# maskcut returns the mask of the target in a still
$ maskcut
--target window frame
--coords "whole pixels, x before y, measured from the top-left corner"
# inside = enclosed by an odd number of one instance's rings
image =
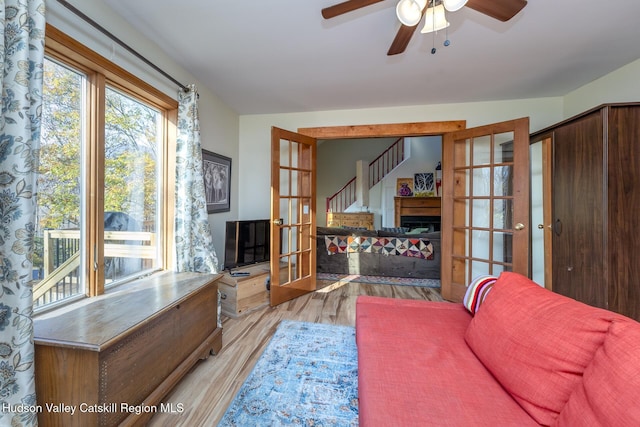
[[[85,294],[88,298],[105,294],[104,233],[105,109],[105,93],[108,86],[159,110],[162,117],[161,135],[162,149],[160,153],[162,165],[159,171],[159,179],[162,186],[161,201],[158,212],[159,234],[157,242],[160,253],[160,261],[165,271],[173,262],[172,246],[174,231],[173,225],[175,196],[173,191],[175,179],[175,156],[169,155],[176,150],[178,102],[152,86],[82,44],[51,25],[47,23],[45,37],[45,56],[84,73],[87,79],[87,86],[84,129],[86,142],[86,153],[82,160],[87,173],[84,191],[85,204],[84,221],[81,232],[86,238],[87,245],[84,258],[85,271],[81,272],[86,281]],[[41,310],[48,310],[45,305]]]

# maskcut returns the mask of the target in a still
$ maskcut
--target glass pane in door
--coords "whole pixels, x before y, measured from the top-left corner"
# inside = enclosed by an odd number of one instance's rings
[[[442,278],[441,282],[442,296],[449,301],[461,301],[471,280],[481,274],[499,275],[502,271],[512,271],[528,276],[529,266],[529,118],[518,119],[444,134],[442,157],[443,178],[442,221]]]
[[[278,143],[279,173],[278,215],[282,222],[279,226],[283,237],[281,243],[279,285],[285,286],[309,288],[309,283],[303,283],[301,279],[310,279],[312,275],[312,247],[310,243],[312,239],[312,179],[312,152],[310,147],[297,141],[286,139],[280,139]]]
[[[445,139],[447,155],[451,166],[446,175],[452,181],[446,186],[445,196],[450,197],[450,217],[446,218],[447,224],[451,226],[451,255],[450,272],[442,273],[449,275],[451,282],[446,284],[448,289],[455,289],[457,299],[474,277],[485,274],[498,275],[503,271],[513,271],[514,230],[523,229],[523,224],[514,225],[515,175],[515,163],[514,146],[515,130],[502,130],[494,133],[492,125],[481,128],[459,132],[460,138],[454,135]],[[526,159],[528,168],[528,133],[519,132],[519,144],[526,144]],[[510,121],[508,125],[525,125],[528,129],[528,119],[520,123]],[[506,128],[507,122],[495,126]],[[523,217],[522,222],[528,223]]]
[[[534,226],[531,230],[531,237],[532,253],[531,257],[532,279],[543,286],[545,286],[545,232],[544,179],[544,168],[543,141],[537,141],[531,145],[530,151],[531,161],[531,216]],[[552,268],[549,264],[546,268]]]

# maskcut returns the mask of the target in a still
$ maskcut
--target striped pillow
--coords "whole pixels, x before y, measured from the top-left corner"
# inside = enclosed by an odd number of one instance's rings
[[[490,275],[483,275],[475,278],[469,285],[463,300],[463,303],[466,309],[473,315],[475,314],[498,278]]]

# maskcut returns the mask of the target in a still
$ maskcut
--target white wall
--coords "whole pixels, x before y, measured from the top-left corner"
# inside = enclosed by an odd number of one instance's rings
[[[317,224],[322,226],[326,224],[326,215],[325,210],[326,198],[331,196],[356,175],[356,161],[363,160],[370,162],[395,142],[398,138],[375,138],[359,139],[341,139],[321,141],[318,145],[317,152],[317,182],[316,186]]]
[[[636,102],[640,101],[640,85],[638,82],[640,75],[640,59],[637,60],[610,73],[568,94],[564,98],[564,118],[568,118],[587,110],[605,103],[626,102]]]
[[[163,53],[159,46],[144,37],[99,0],[75,2],[76,7],[164,71],[184,85],[195,83],[200,95],[199,107],[202,147],[206,149],[232,158],[232,171],[231,212],[221,213],[209,216],[216,251],[221,265],[224,252],[224,221],[238,217],[238,163],[239,115],[220,101],[211,91],[180,66]],[[178,87],[173,83],[76,16],[54,0],[46,0],[47,22],[173,98],[177,99]]]

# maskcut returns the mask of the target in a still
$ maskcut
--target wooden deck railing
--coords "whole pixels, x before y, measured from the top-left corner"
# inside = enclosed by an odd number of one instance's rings
[[[44,230],[44,248],[43,271],[44,278],[33,286],[33,298],[35,306],[63,299],[79,293],[80,279],[79,275],[80,261],[80,230]],[[150,260],[152,265],[157,256],[156,237],[155,232],[133,231],[105,231],[104,236],[105,240],[104,251],[105,258],[128,258]]]

